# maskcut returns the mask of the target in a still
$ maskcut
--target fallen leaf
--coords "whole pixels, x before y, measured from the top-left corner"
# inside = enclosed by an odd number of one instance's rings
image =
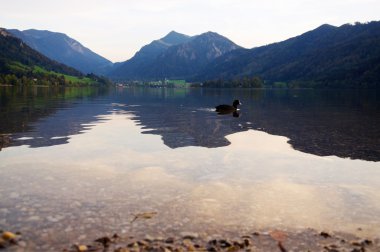
[[[273,239],[279,242],[282,242],[286,240],[287,236],[284,232],[278,230],[273,230],[275,231],[271,231],[269,234]]]
[[[145,212],[143,213],[139,213],[135,215],[134,214],[134,218],[131,222],[131,223],[140,218],[143,219],[150,219],[154,217],[157,213],[158,212]]]

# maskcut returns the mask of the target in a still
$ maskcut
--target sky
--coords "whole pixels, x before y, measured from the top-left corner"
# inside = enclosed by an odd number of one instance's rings
[[[130,58],[143,46],[156,39],[162,38],[172,30],[189,35],[196,35],[209,31],[213,31],[227,37],[240,46],[251,48],[285,40],[316,28],[325,23],[338,26],[348,23],[375,21],[380,21],[380,0],[374,0],[0,0],[0,27],[11,29],[32,29],[47,30],[64,33],[78,41],[93,51],[114,62],[124,61]]]

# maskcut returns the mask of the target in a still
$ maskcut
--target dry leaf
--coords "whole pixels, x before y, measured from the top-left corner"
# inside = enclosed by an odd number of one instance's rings
[[[271,231],[269,234],[273,239],[279,242],[282,242],[286,240],[287,236],[284,232],[278,230],[273,230],[275,231]]]
[[[141,213],[134,215],[134,219],[131,222],[131,223],[140,218],[143,219],[150,219],[154,217],[157,213],[158,212],[143,212],[145,213]]]

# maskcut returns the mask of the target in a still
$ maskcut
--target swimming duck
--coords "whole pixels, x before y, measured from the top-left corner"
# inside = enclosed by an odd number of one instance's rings
[[[216,112],[218,112],[218,114],[227,114],[236,112],[238,109],[238,105],[242,105],[241,104],[239,100],[234,100],[232,106],[231,105],[227,105],[225,104],[219,105],[214,108],[216,108]]]

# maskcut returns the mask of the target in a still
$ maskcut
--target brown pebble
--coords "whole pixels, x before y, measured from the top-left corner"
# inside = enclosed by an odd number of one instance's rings
[[[218,251],[217,250],[214,246],[209,246],[211,247],[207,247],[207,251],[214,252]]]
[[[350,251],[352,252],[365,252],[365,249],[363,248],[357,249],[359,248],[354,248],[354,249]]]
[[[325,246],[324,249],[328,252],[340,252],[340,251],[334,248],[332,248]]]
[[[165,243],[169,243],[170,244],[174,243],[174,238],[170,237],[166,239],[165,242]]]
[[[167,245],[165,248],[166,250],[173,251],[174,250],[172,246],[171,245]]]
[[[195,237],[190,235],[185,235],[187,236],[183,236],[182,239],[186,239],[193,240],[195,239]]]
[[[100,249],[101,248],[97,246],[87,245],[88,250],[86,251],[91,251],[91,252],[95,251],[99,251]]]
[[[241,242],[234,241],[233,244],[233,246],[239,248],[239,249],[243,249],[245,245],[243,244],[245,243],[239,243]]]
[[[361,247],[362,245],[360,242],[354,241],[350,243],[354,246],[357,246]]]
[[[321,232],[320,235],[321,236],[325,238],[328,238],[332,236],[326,232]]]
[[[257,232],[254,232],[253,235],[255,236],[259,236],[261,234]]]
[[[363,243],[361,244],[366,245],[371,245],[374,243],[370,240],[367,239],[361,242]]]
[[[112,242],[110,238],[106,236],[95,240],[95,242],[101,243],[104,247],[109,247],[109,244]]]
[[[5,248],[6,246],[6,241],[2,238],[0,238],[0,248]]]
[[[281,252],[287,252],[287,251],[282,244],[281,240],[280,242],[279,240],[278,244],[277,244]]]
[[[138,246],[148,246],[148,243],[145,241],[137,241]]]
[[[184,241],[183,239],[183,244],[186,248],[188,251],[195,251],[196,249],[193,244],[191,240],[189,239],[185,239]]]
[[[126,246],[130,248],[134,247],[138,247],[138,244],[135,242],[131,243],[130,243]]]
[[[215,240],[211,240],[207,243],[213,245],[217,245],[217,240],[213,239]]]
[[[251,243],[249,239],[244,239],[244,244],[246,247],[250,246]]]

